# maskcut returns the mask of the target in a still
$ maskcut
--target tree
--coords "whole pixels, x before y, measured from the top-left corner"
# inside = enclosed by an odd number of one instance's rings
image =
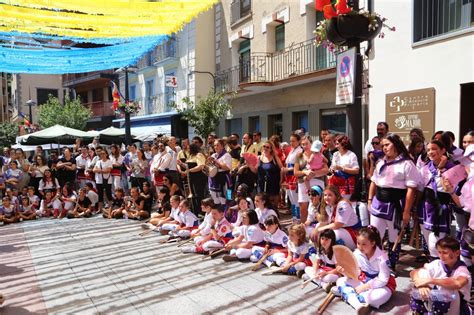
[[[39,124],[41,128],[47,128],[57,124],[64,126],[81,130],[85,130],[87,120],[92,116],[91,110],[81,104],[80,98],[72,100],[66,97],[64,105],[60,103],[58,98],[49,95],[49,98],[47,102],[39,107]]]
[[[205,98],[198,98],[197,105],[188,97],[183,98],[182,102],[187,105],[185,109],[180,108],[176,103],[170,105],[183,115],[182,119],[188,121],[188,124],[195,128],[196,132],[202,137],[206,139],[208,135],[215,131],[219,124],[221,119],[224,118],[232,107],[229,100],[225,98],[225,93],[221,92],[217,93],[211,90]]]
[[[8,147],[15,143],[16,142],[16,138],[18,135],[18,125],[10,122],[2,122],[4,123],[0,123],[0,147]]]

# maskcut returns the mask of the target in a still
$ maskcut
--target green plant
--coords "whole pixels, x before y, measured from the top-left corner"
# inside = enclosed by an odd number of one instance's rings
[[[57,124],[64,126],[81,130],[85,130],[87,120],[91,118],[92,114],[90,109],[81,104],[80,97],[73,100],[66,98],[63,106],[59,101],[59,99],[50,95],[48,101],[44,104],[39,106],[39,124],[41,128],[47,128]]]
[[[16,142],[16,138],[18,135],[18,125],[14,123],[8,122],[2,122],[4,123],[0,123],[0,147],[9,147]]]
[[[182,101],[186,104],[186,108],[182,108],[175,103],[170,104],[170,106],[183,115],[182,119],[188,121],[188,124],[195,128],[196,132],[202,137],[206,139],[208,135],[215,131],[219,124],[221,119],[223,119],[231,109],[230,98],[226,98],[226,94],[222,92],[218,92],[210,91],[206,97],[198,98],[197,103],[194,103],[189,97],[185,97]]]

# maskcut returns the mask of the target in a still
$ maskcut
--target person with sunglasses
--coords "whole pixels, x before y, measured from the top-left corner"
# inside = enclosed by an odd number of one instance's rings
[[[368,160],[366,172],[366,177],[369,181],[373,174],[375,167],[375,166],[378,161],[378,160],[382,158],[384,154],[381,148],[381,140],[378,136],[374,136],[372,139],[371,145],[372,143],[373,150],[368,153]]]
[[[310,199],[310,203],[308,209],[308,216],[305,223],[306,233],[315,244],[317,244],[317,232],[314,236],[312,233],[320,219],[319,215],[320,211],[321,203],[321,199],[323,195],[323,187],[316,185],[312,186],[308,192],[308,195]]]
[[[280,190],[280,169],[282,168],[282,164],[275,150],[272,142],[266,141],[262,147],[263,151],[259,158],[257,167],[249,166],[252,171],[257,174],[257,191],[266,193],[269,197],[270,201],[272,205],[278,205],[279,196]]]

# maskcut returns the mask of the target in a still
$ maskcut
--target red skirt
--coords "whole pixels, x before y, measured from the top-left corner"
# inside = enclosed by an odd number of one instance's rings
[[[156,174],[155,172],[154,179],[154,185],[157,186],[163,186],[163,180],[165,173],[157,172]]]
[[[341,195],[352,195],[354,191],[355,187],[355,176],[350,176],[350,177],[346,179],[344,177],[340,177],[334,175],[329,178],[328,183],[329,185],[333,185],[337,187],[338,188]]]

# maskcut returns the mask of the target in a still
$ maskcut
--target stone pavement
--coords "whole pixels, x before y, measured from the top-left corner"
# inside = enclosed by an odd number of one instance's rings
[[[0,290],[8,300],[0,310],[0,314],[96,314],[100,313],[155,314],[190,314],[213,313],[261,314],[269,313],[292,314],[298,313],[313,314],[326,294],[311,284],[301,290],[301,280],[294,277],[282,275],[261,276],[261,271],[255,272],[250,271],[252,264],[237,262],[225,263],[219,258],[212,260],[199,255],[183,254],[175,244],[159,244],[164,237],[154,233],[142,237],[137,234],[142,231],[137,222],[125,220],[106,220],[98,217],[87,219],[40,220],[0,227]],[[413,267],[414,257],[408,253],[402,258],[397,292],[388,304],[372,314],[409,314],[408,297],[410,286],[407,275]],[[353,314],[355,310],[336,298],[328,308],[326,314]]]

